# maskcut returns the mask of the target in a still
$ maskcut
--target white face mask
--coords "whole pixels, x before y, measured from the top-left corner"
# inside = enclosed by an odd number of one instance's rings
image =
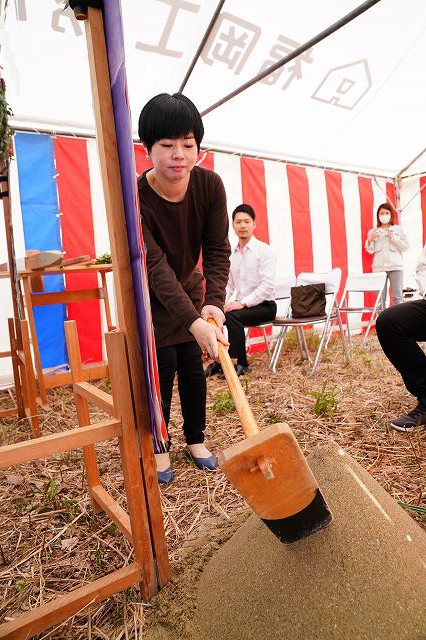
[[[379,219],[382,224],[387,224],[389,223],[391,218],[390,214],[381,214],[380,216],[379,214]]]

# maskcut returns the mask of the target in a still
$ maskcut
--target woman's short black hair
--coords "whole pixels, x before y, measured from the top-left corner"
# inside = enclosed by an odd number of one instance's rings
[[[192,131],[199,151],[202,139],[204,135],[204,129],[200,113],[191,100],[181,93],[176,93],[172,95],[166,93],[162,93],[149,100],[140,113],[138,130],[140,139],[147,148],[149,154],[152,147],[158,140],[166,138],[174,139],[186,135]]]
[[[233,221],[235,219],[235,215],[239,212],[247,213],[253,220],[254,222],[255,218],[255,212],[253,208],[250,205],[246,204],[242,204],[238,206],[237,206],[233,212],[232,215],[232,219]]]

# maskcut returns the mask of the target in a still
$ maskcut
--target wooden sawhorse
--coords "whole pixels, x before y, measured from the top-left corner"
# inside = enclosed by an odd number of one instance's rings
[[[134,562],[77,589],[59,596],[50,602],[23,614],[14,620],[0,626],[0,640],[25,640],[66,619],[90,604],[94,604],[139,582],[143,600],[147,600],[171,579],[167,553],[162,557],[154,557],[152,540],[146,504],[147,499],[142,478],[138,441],[131,394],[125,339],[121,332],[107,333],[106,340],[112,396],[81,380],[81,363],[75,322],[66,322],[67,345],[69,352],[79,427],[74,429],[7,446],[0,448],[0,469],[82,447],[91,500],[95,511],[105,511],[134,546]],[[102,486],[97,465],[94,444],[118,437],[128,509],[128,515]],[[88,405],[89,401],[111,415],[111,419],[95,424],[90,423]]]

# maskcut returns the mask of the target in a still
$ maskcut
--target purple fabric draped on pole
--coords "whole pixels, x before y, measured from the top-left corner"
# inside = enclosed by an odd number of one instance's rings
[[[130,111],[127,90],[123,29],[120,0],[104,0],[104,23],[117,142],[129,248],[140,340],[154,442],[154,448],[156,452],[166,451],[164,445],[167,435],[161,410],[161,403],[150,304],[140,218]]]

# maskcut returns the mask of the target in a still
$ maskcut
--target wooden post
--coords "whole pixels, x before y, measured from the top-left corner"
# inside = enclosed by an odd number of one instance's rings
[[[64,324],[69,362],[71,370],[72,382],[75,383],[83,381],[82,366],[77,330],[75,321],[66,321]],[[93,444],[83,447],[83,453],[90,495],[93,509],[95,513],[103,511],[98,504],[92,492],[93,487],[99,485],[100,481],[95,449]],[[75,395],[78,423],[81,428],[91,424],[87,399],[79,395]]]
[[[7,251],[9,267],[11,291],[14,314],[14,319],[22,319],[20,303],[22,304],[20,288],[17,284],[17,277],[15,261],[13,234],[13,229],[10,205],[9,186],[9,161],[5,162],[5,176],[2,176],[1,187],[1,196],[3,207],[5,228]],[[16,328],[18,332],[18,340],[20,337],[20,328],[17,324]]]
[[[1,176],[0,186],[3,209],[6,241],[9,269],[11,293],[13,307],[14,317],[16,321],[16,327],[13,333],[14,336],[16,331],[16,338],[21,342],[21,329],[18,321],[22,318],[22,297],[20,288],[18,284],[14,249],[13,228],[10,204],[9,186],[9,159],[2,161],[5,176]],[[19,373],[16,369],[17,365],[16,355],[16,351],[11,346],[12,355],[12,359],[18,415],[20,419],[25,416],[24,405],[19,382]],[[11,326],[9,322],[9,337],[12,335],[10,331]],[[14,356],[15,353],[15,361],[13,360]]]
[[[149,599],[157,592],[157,579],[150,536],[148,515],[141,471],[137,433],[135,426],[125,340],[123,332],[109,333],[105,335],[112,393],[114,400],[114,416],[122,421],[122,435],[119,439],[124,480],[131,526],[135,558],[140,565],[145,579],[141,587],[142,595],[145,599]]]
[[[36,330],[33,310],[32,305],[31,290],[29,278],[23,278],[23,286],[28,319],[32,340],[35,365],[37,374],[39,393],[42,405],[47,405],[47,399],[45,386],[38,343],[38,340],[33,336],[36,336]]]
[[[17,333],[17,326],[20,322],[19,320],[15,321],[13,319],[12,325],[12,329],[13,333],[10,334],[11,340],[15,343],[21,387],[23,407],[24,409],[24,414],[28,419],[27,413],[27,409],[29,406],[28,393],[26,369],[25,368],[25,359],[23,351],[21,330],[19,327],[19,332],[20,338],[18,338]],[[31,423],[29,419],[30,425],[31,427]]]
[[[98,145],[112,258],[119,328],[125,334],[128,353],[133,402],[141,452],[144,482],[153,544],[160,584],[163,585],[170,580],[170,572],[161,506],[160,494],[157,480],[148,406],[141,351],[126,230],[126,223],[116,136],[103,22],[101,10],[88,7],[88,18],[86,22],[86,31]]]
[[[39,423],[37,409],[37,391],[31,351],[28,324],[26,320],[22,320],[15,323],[20,325],[20,330],[22,341],[22,350],[18,355],[22,364],[21,369],[23,376],[23,388],[27,390],[24,393],[25,412],[30,423],[34,437],[40,437],[41,433]],[[27,402],[25,405],[25,398]]]
[[[9,318],[8,323],[11,353],[13,370],[15,390],[16,400],[19,420],[25,417],[25,412],[23,400],[22,391],[19,373],[19,366],[17,352],[17,343],[15,331],[13,318]]]
[[[106,273],[104,272],[100,272],[101,277],[103,294],[105,313],[108,330],[109,332],[116,328],[112,325],[112,321],[110,308],[108,290],[107,286]]]
[[[83,382],[82,367],[76,325],[75,321],[66,321],[65,326],[67,346],[75,393],[79,426],[83,427],[90,424],[88,398],[122,422],[122,433],[119,437],[123,474],[128,506],[132,540],[136,560],[140,564],[142,577],[140,585],[142,597],[146,600],[151,598],[157,591],[157,577],[150,535],[149,522],[140,463],[137,433],[135,426],[125,341],[122,333],[107,333],[106,339],[113,403],[110,396]],[[108,494],[102,490],[93,444],[83,447],[84,456],[92,502],[95,510],[100,511],[108,506]],[[112,505],[109,511],[118,509],[113,501],[109,501]],[[98,496],[104,496],[105,500],[96,501]]]

